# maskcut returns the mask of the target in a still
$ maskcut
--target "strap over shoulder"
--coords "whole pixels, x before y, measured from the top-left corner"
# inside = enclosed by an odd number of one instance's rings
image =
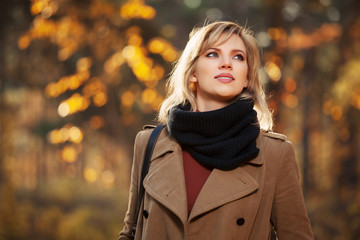
[[[151,155],[152,155],[157,139],[165,125],[161,124],[157,126],[149,127],[150,128],[154,128],[150,136],[146,147],[143,164],[142,166],[141,179],[139,192],[137,206],[135,218],[135,223],[132,230],[133,236],[135,236],[138,218],[142,201],[144,193],[144,187],[143,182],[148,172]],[[145,126],[144,129],[146,129]]]
[[[287,140],[287,137],[285,135],[273,132],[264,132],[263,135],[267,137],[280,140],[285,141]]]

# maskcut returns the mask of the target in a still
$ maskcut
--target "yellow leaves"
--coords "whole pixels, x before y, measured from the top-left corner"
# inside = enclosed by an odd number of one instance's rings
[[[75,162],[78,158],[78,154],[81,153],[82,149],[82,145],[80,144],[82,141],[84,136],[83,131],[79,128],[71,124],[66,124],[65,126],[60,129],[55,129],[49,132],[47,136],[48,141],[53,144],[58,144],[71,143],[73,144],[68,144],[63,147],[59,152],[60,157],[64,162],[71,163]]]
[[[103,171],[102,173],[97,171],[97,169],[92,167],[86,167],[83,172],[84,178],[87,182],[91,183],[95,183],[96,181],[100,180],[104,188],[111,188],[113,185],[115,181],[115,177],[112,171],[108,170]]]
[[[164,67],[154,61],[150,54],[159,54],[166,62],[174,62],[178,56],[178,51],[165,39],[158,37],[152,39],[146,43],[142,36],[140,26],[131,26],[125,32],[126,44],[120,43],[121,47],[117,48],[109,58],[110,47],[120,39],[110,40],[110,36],[114,35],[116,31],[111,28],[112,24],[120,26],[123,20],[138,18],[149,20],[156,15],[155,9],[147,5],[144,0],[129,0],[119,6],[101,1],[92,1],[87,11],[90,19],[95,19],[92,29],[88,29],[87,21],[83,21],[83,12],[74,10],[75,14],[65,14],[57,9],[68,7],[65,3],[52,0],[32,0],[31,12],[35,17],[29,30],[18,39],[18,48],[23,49],[28,48],[32,41],[38,39],[45,39],[58,46],[58,59],[63,62],[73,56],[76,51],[85,46],[91,46],[96,60],[103,60],[103,70],[106,74],[111,75],[109,79],[120,79],[117,75],[122,65],[127,63],[138,81],[143,83],[145,87],[153,90],[164,76],[165,72]],[[108,100],[105,84],[97,90],[93,90],[94,83],[86,83],[91,76],[90,69],[93,60],[89,58],[80,58],[76,64],[76,73],[62,77],[56,82],[49,83],[45,89],[46,97],[56,98],[67,91],[77,91],[82,87],[82,93],[78,92],[61,102],[58,107],[59,116],[65,117],[77,112],[85,110],[92,103],[96,106],[104,106]],[[158,92],[154,100],[147,100],[142,103],[155,107],[154,103],[160,100]],[[176,29],[170,25],[166,25],[164,31],[174,34]],[[124,106],[132,106],[135,100],[121,101]],[[56,12],[59,16],[55,18],[51,18]],[[103,21],[104,16],[112,21]]]
[[[107,100],[107,96],[105,92],[101,91],[96,93],[95,93],[93,97],[93,101],[96,106],[100,107],[106,104]]]
[[[77,159],[77,153],[74,147],[72,146],[65,146],[63,150],[62,151],[62,157],[65,162],[71,163],[76,161]]]
[[[148,48],[150,52],[161,55],[165,61],[170,62],[171,62],[175,61],[178,57],[178,53],[177,51],[169,42],[162,38],[158,37],[156,38],[151,39],[148,45]]]
[[[282,74],[280,69],[278,65],[277,65],[273,62],[270,61],[265,64],[265,70],[268,75],[272,81],[278,82],[281,78]]]
[[[53,40],[58,46],[59,44],[60,49],[58,53],[58,57],[61,62],[67,59],[77,50],[84,40],[84,36],[86,31],[85,26],[78,21],[74,18],[68,17],[63,17],[57,24],[57,30]]]
[[[105,72],[109,74],[113,74],[117,72],[118,71],[120,66],[124,63],[125,60],[123,56],[122,55],[122,51],[119,51],[114,54],[105,62],[104,67]]]
[[[135,18],[141,18],[147,20],[149,20],[155,17],[156,13],[156,11],[153,7],[146,5],[145,4],[143,0],[130,0],[121,6],[120,10],[120,14],[123,19],[128,20]]]
[[[283,65],[283,61],[276,53],[272,52],[269,52],[264,55],[265,64],[264,69],[267,74],[272,81],[275,82],[279,82],[282,76],[282,74],[281,69]]]
[[[127,30],[126,34],[128,38],[128,44],[122,51],[122,56],[127,62],[132,71],[139,81],[144,83],[147,87],[154,88],[157,84],[160,79],[164,76],[164,70],[162,66],[155,64],[152,58],[148,57],[149,51],[143,46],[140,34],[140,29],[137,27],[132,27]],[[174,50],[171,48],[170,52],[164,52],[165,47],[166,45],[168,50],[170,45],[165,40],[155,39],[155,43],[150,41],[149,48],[157,48],[160,53],[167,54],[170,56],[165,55],[169,58],[171,58]],[[177,53],[174,55],[177,56]]]
[[[98,175],[95,169],[88,167],[84,169],[84,177],[87,182],[92,183],[96,181],[98,177]]]
[[[143,106],[142,107],[145,112],[153,110],[158,110],[159,105],[160,105],[163,100],[163,98],[158,92],[155,88],[147,88],[141,92],[134,92],[134,90],[128,90],[121,94],[120,97],[123,112],[128,112],[128,111],[134,104],[138,96],[141,100],[145,105],[152,107],[150,109]]]
[[[158,93],[155,89],[149,88],[148,88],[143,91],[141,96],[143,102],[150,105],[154,110],[158,110],[159,105],[160,105],[163,100],[162,96],[158,94]]]
[[[90,58],[86,57],[82,58],[81,58],[77,61],[76,65],[78,73],[79,72],[84,72],[88,71],[92,64],[92,62]]]
[[[135,100],[135,96],[133,92],[131,91],[128,91],[124,92],[121,96],[121,102],[123,106],[127,107],[131,107],[133,104]]]
[[[105,84],[98,79],[99,78],[94,77],[91,82],[90,82],[84,87],[82,91],[84,95],[84,97],[88,99],[92,98],[93,101],[96,106],[100,107],[104,105],[107,101],[107,96],[106,91],[107,93],[107,88]]]
[[[52,82],[47,85],[45,89],[45,94],[49,97],[55,98],[56,97],[68,90],[74,90],[80,87],[89,77],[90,73],[89,74],[89,69],[91,66],[91,62],[90,58],[82,58],[77,61],[77,73],[73,75],[67,76],[62,77],[58,82]]]
[[[155,99],[157,95],[157,91],[153,89],[148,88],[144,90],[142,94],[142,100],[144,103],[151,104]]]
[[[31,38],[33,39],[50,38],[56,33],[57,29],[57,25],[54,21],[42,18],[41,16],[38,16],[34,19],[32,28],[28,32]]]
[[[61,62],[69,58],[79,47],[83,43],[84,39],[85,32],[85,26],[78,21],[77,19],[69,17],[64,17],[56,22],[45,18],[39,15],[34,19],[32,27],[18,40],[18,45],[19,49],[25,49],[28,47],[32,40],[48,38],[51,42],[59,46],[58,57]]]
[[[91,98],[95,106],[100,107],[106,104],[107,100],[107,86],[98,79],[94,77],[91,81],[86,84],[82,90],[82,95],[79,93],[75,93],[69,98],[61,102],[58,108],[58,113],[61,117],[65,117],[74,113],[87,109],[90,104]],[[62,77],[58,82],[53,82],[47,85],[45,89],[45,94],[49,97],[57,97],[61,94],[68,90],[75,90],[81,86],[89,77],[89,69],[91,65],[91,60],[88,58],[83,58],[77,61],[77,73],[73,75],[69,76]]]
[[[61,117],[65,117],[74,113],[87,109],[90,104],[90,99],[92,99],[94,104],[99,107],[103,106],[107,102],[106,87],[104,84],[95,78],[93,78],[93,81],[87,84],[83,89],[83,95],[76,93],[69,98],[61,102],[58,108],[58,113]]]
[[[63,143],[68,141],[71,142],[76,143],[80,143],[83,139],[83,133],[78,127],[74,126],[71,124],[66,124],[63,128],[50,131],[48,135],[48,141],[53,144],[58,144]]]
[[[149,47],[150,52],[160,54],[158,53],[162,53],[164,51],[165,45],[161,39],[155,38],[153,39],[149,42],[148,49]]]
[[[57,1],[49,0],[32,0],[31,10],[30,8],[30,10],[32,15],[35,15],[42,14],[43,17],[47,18],[51,16],[57,12],[58,8]]]
[[[88,108],[89,104],[90,104],[88,99],[81,95],[77,93],[75,93],[69,98],[61,102],[61,103],[58,108],[58,113],[61,117],[65,117],[72,114],[77,112],[82,111]]]

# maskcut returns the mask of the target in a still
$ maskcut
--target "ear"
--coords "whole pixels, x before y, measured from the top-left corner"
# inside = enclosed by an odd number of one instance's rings
[[[244,88],[247,88],[249,84],[249,80],[247,78],[244,84]]]
[[[195,74],[196,73],[192,73],[190,76],[190,83],[196,83],[197,82],[197,78]]]

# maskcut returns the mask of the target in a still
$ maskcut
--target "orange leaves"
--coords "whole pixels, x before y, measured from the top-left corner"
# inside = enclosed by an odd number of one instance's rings
[[[59,46],[58,57],[59,61],[63,61],[69,58],[75,51],[79,49],[84,40],[85,30],[85,26],[81,23],[75,18],[69,17],[63,17],[58,21],[54,21],[46,19],[41,16],[38,16],[34,19],[32,27],[18,40],[18,45],[19,49],[25,49],[28,47],[32,40],[39,39],[49,39],[53,43]]]
[[[342,31],[341,26],[335,23],[329,24],[331,23],[323,23],[320,28],[316,29],[310,33],[306,33],[300,28],[294,27],[288,35],[285,30],[281,28],[268,28],[268,35],[270,39],[275,41],[278,47],[283,49],[298,50],[305,49],[318,46],[323,43],[332,41],[341,35]]]
[[[106,104],[107,100],[107,88],[105,84],[101,82],[98,78],[93,77],[82,89],[82,94],[78,93],[73,94],[71,97],[61,102],[58,108],[58,113],[61,117],[65,117],[72,114],[77,112],[86,110],[90,104],[91,99],[96,106],[100,107]],[[63,77],[57,82],[52,82],[46,86],[45,91],[46,95],[49,97],[55,98],[69,90],[75,90],[84,84],[84,82],[88,80],[90,75],[90,71],[89,70],[92,64],[91,58],[82,58],[77,61],[76,67],[78,72],[73,75]]]
[[[276,82],[280,80],[282,74],[280,69],[278,65],[273,62],[270,61],[265,64],[265,70],[268,75],[270,78],[272,80]]]
[[[47,85],[45,89],[45,94],[49,97],[55,98],[62,94],[63,93],[68,90],[75,90],[78,88],[89,78],[90,74],[89,70],[92,64],[90,58],[82,58],[77,61],[77,72],[74,74],[69,76],[65,76],[61,78],[58,82],[52,82]]]
[[[145,4],[143,0],[130,0],[121,6],[120,11],[120,16],[126,20],[127,20],[135,18],[141,18],[147,20],[154,18],[156,14],[156,10],[150,6],[146,5]]]
[[[74,113],[81,111],[83,111],[88,108],[89,104],[90,104],[88,99],[77,93],[75,93],[69,98],[64,101],[61,102],[58,108],[58,113],[61,117],[65,117]]]
[[[151,39],[148,45],[148,48],[150,52],[161,55],[165,61],[170,62],[171,62],[175,61],[178,57],[178,53],[176,49],[168,42],[165,39],[158,37],[156,38]]]
[[[43,17],[47,18],[53,15],[53,14],[57,12],[58,8],[58,6],[57,1],[49,0],[32,0],[31,10],[30,8],[30,10],[32,15],[36,15],[41,14]]]
[[[58,82],[52,82],[47,85],[45,89],[45,94],[49,97],[53,97],[53,98],[57,97],[61,94],[68,90],[75,90],[81,86],[89,77],[90,74],[88,69],[84,69],[82,70],[78,70],[76,74],[62,77]],[[78,60],[81,61],[82,59]]]
[[[87,84],[86,84],[82,90],[82,95],[78,93],[73,94],[71,97],[61,102],[58,108],[58,113],[61,117],[65,117],[72,114],[77,112],[86,110],[90,104],[90,100],[92,100],[95,106],[102,107],[107,101],[107,95],[106,93],[107,89],[104,83],[102,83],[98,78],[94,78]]]
[[[28,48],[33,40],[44,39],[49,41],[58,47],[58,60],[63,61],[67,60],[79,51],[89,47],[93,57],[82,58],[78,60],[76,73],[62,77],[57,81],[49,83],[44,90],[47,97],[56,98],[68,91],[76,92],[60,103],[58,109],[59,116],[65,117],[74,113],[87,109],[91,103],[99,107],[104,105],[108,100],[105,84],[120,82],[123,76],[119,74],[120,68],[124,63],[128,65],[139,82],[147,88],[144,92],[149,93],[148,88],[156,93],[156,97],[150,99],[148,94],[143,94],[140,104],[150,105],[154,110],[162,98],[156,89],[158,82],[164,77],[165,71],[162,65],[156,63],[150,54],[159,54],[166,62],[174,62],[178,56],[177,50],[165,39],[158,37],[152,38],[147,44],[141,33],[141,29],[137,26],[128,26],[125,32],[119,32],[119,26],[123,27],[124,21],[134,18],[148,20],[152,19],[156,14],[156,10],[141,0],[128,0],[120,5],[96,0],[89,2],[86,9],[78,9],[68,2],[48,0],[32,0],[31,13],[35,17],[30,28],[18,41],[18,48],[23,49]],[[97,72],[91,82],[88,82],[94,73],[90,73],[90,67],[97,69],[97,63],[101,63],[104,74]],[[121,102],[123,106],[132,107],[135,101],[130,99]],[[98,86],[101,81],[103,86]]]
[[[143,41],[138,27],[132,27],[127,30],[126,34],[128,39],[128,45],[122,49],[122,56],[127,62],[129,66],[132,70],[134,74],[140,82],[144,83],[146,87],[153,88],[157,85],[159,80],[163,78],[164,74],[164,70],[163,67],[155,63],[153,59],[149,57],[149,52],[160,54],[166,60],[173,60],[177,57],[177,53],[175,49],[167,42],[163,39],[159,38],[152,39],[149,43],[147,48],[143,45]]]

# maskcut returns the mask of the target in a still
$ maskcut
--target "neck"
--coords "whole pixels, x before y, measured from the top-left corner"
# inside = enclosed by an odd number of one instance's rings
[[[231,102],[217,101],[213,101],[215,100],[210,101],[206,100],[207,101],[203,101],[199,99],[196,102],[197,111],[201,112],[205,112],[210,111],[217,110],[225,107],[232,103],[232,100]]]

